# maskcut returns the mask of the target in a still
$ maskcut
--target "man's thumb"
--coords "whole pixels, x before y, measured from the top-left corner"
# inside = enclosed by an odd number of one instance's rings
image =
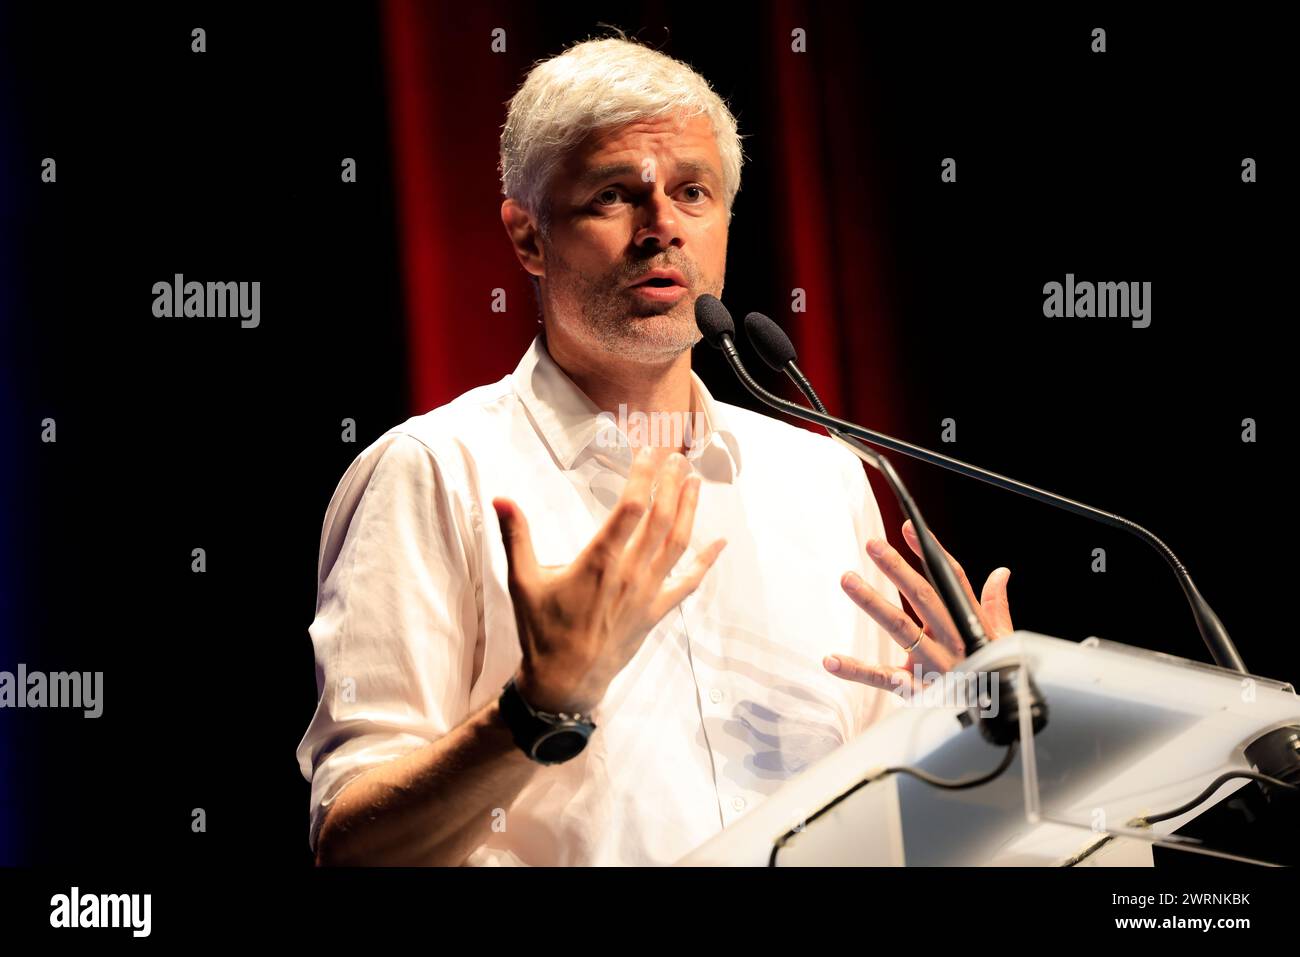
[[[512,583],[521,582],[530,582],[535,578],[537,571],[537,564],[531,541],[528,524],[521,510],[512,500],[505,498],[494,498],[492,504],[497,514],[508,562],[509,575]]]

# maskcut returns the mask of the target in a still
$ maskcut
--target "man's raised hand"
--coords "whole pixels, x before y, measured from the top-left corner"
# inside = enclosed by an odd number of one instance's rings
[[[651,629],[699,585],[727,542],[719,538],[701,551],[683,575],[667,578],[689,543],[701,482],[682,454],[643,448],[635,457],[624,492],[597,533],[572,563],[566,566],[538,566],[527,523],[517,504],[506,498],[494,498],[508,560],[508,583],[514,607],[523,657],[516,683],[523,698],[538,710],[588,713],[601,699],[612,679],[634,656]]]

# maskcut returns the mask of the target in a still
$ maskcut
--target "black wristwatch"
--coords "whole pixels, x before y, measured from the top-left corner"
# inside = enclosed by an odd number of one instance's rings
[[[588,717],[577,713],[552,713],[536,710],[521,696],[512,677],[505,687],[499,699],[499,711],[512,732],[515,743],[533,760],[546,765],[558,764],[569,760],[582,751],[596,726]]]

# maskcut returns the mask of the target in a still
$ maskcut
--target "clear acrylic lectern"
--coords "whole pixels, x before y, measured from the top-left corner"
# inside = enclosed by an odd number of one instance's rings
[[[1139,819],[1181,806],[1230,769],[1252,770],[1243,749],[1265,732],[1300,723],[1300,701],[1289,684],[1091,638],[1079,643],[1023,632],[998,639],[960,664],[967,675],[1018,663],[1031,676],[1048,708],[1048,724],[1032,736],[1028,706],[1021,703],[1021,735],[1013,762],[996,780],[968,790],[940,790],[908,775],[892,774],[862,787],[820,816],[813,815],[877,770],[908,765],[945,779],[967,778],[996,768],[1007,753],[957,718],[967,707],[909,703],[791,780],[740,819],[678,862],[682,865],[769,865],[774,843],[793,829],[776,857],[776,866],[1150,864],[1152,844],[1236,859],[1228,847],[1213,847],[1170,833],[1252,781],[1238,778],[1224,784],[1201,805],[1169,820],[1145,826]]]

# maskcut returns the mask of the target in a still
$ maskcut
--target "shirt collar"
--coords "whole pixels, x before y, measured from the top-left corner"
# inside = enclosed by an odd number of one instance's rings
[[[616,413],[603,413],[554,361],[547,350],[542,335],[537,335],[511,375],[514,390],[527,410],[542,438],[561,467],[570,470],[585,453],[603,456],[609,464],[625,472],[631,460],[625,433],[619,428]],[[692,369],[690,373],[695,407],[702,414],[703,432],[693,440],[688,457],[705,476],[729,482],[739,473],[741,458],[735,434],[728,426],[720,404],[715,402],[702,381]]]

